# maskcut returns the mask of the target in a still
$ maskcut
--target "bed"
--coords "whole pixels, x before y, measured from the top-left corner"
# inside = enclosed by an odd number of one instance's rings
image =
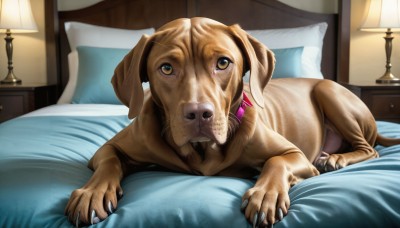
[[[57,84],[60,90],[60,97],[57,104],[43,108],[0,124],[0,227],[72,227],[63,212],[72,191],[84,185],[92,174],[86,163],[100,146],[132,121],[127,118],[128,109],[120,103],[113,93],[109,80],[115,66],[143,33],[150,33],[169,20],[180,17],[206,16],[228,24],[237,23],[264,42],[274,50],[281,65],[273,77],[322,77],[337,81],[348,81],[348,62],[345,57],[348,52],[349,1],[340,1],[339,13],[326,15],[302,11],[272,0],[243,0],[229,8],[225,8],[229,1],[193,0],[150,1],[144,0],[108,0],[84,9],[67,12],[56,12],[56,1],[46,0],[46,32],[49,81]],[[119,202],[117,210],[106,219],[94,227],[251,227],[240,210],[242,194],[255,183],[255,179],[197,176],[178,173],[159,168],[155,168],[132,174],[122,181],[124,196]],[[385,147],[376,146],[381,157],[305,180],[290,189],[291,206],[288,215],[273,227],[398,227],[400,223],[400,146]],[[379,132],[388,137],[400,137],[400,124],[377,121]],[[288,46],[280,45],[285,37],[308,37],[311,33],[315,43],[292,43]],[[288,71],[284,65],[296,63],[296,68]]]

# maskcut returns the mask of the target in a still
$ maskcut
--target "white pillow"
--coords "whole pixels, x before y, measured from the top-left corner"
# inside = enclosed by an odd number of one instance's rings
[[[60,104],[64,104],[71,103],[73,95],[74,94],[77,82],[78,72],[78,67],[79,63],[78,54],[76,50],[68,54],[68,61],[69,77],[68,82],[64,90],[57,103]]]
[[[139,40],[143,34],[151,34],[155,32],[153,28],[144,29],[140,30],[132,30],[113,28],[93,25],[77,22],[65,22],[65,30],[67,35],[71,50],[72,51],[76,50],[76,46],[90,46],[94,47],[115,48],[133,48]]]
[[[138,30],[130,30],[113,28],[93,25],[77,22],[65,22],[65,29],[71,50],[71,52],[68,56],[69,72],[69,80],[60,98],[57,103],[61,104],[64,103],[71,103],[72,98],[75,90],[78,74],[78,65],[79,61],[76,47],[81,46],[86,46],[110,48],[133,48],[140,39],[143,34],[151,34],[155,32],[153,28]]]
[[[324,22],[307,26],[294,28],[275,29],[259,30],[246,30],[249,34],[257,39],[271,49],[291,48],[300,47],[304,47],[302,58],[302,76],[310,78],[318,78],[322,79],[323,77],[321,70],[321,65],[323,41],[328,25]]]

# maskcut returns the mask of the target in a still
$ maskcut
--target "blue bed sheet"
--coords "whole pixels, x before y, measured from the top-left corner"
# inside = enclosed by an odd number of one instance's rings
[[[0,227],[72,227],[64,214],[65,206],[72,191],[84,185],[93,172],[87,168],[87,163],[99,146],[131,122],[124,116],[83,117],[69,116],[48,116],[44,117],[26,117],[16,119],[0,124]],[[273,227],[395,227],[400,225],[400,145],[387,148],[377,146],[380,158],[353,165],[340,170],[308,179],[290,189],[291,206],[288,215]],[[254,184],[254,180],[236,178],[195,176],[172,172],[146,171],[131,175],[123,180],[124,197],[119,201],[118,209],[109,218],[93,227],[250,227],[240,210],[241,198],[244,192]],[[379,131],[386,136],[400,137],[400,124],[378,122]]]

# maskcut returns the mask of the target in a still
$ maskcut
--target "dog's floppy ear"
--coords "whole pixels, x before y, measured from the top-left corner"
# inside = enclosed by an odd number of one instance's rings
[[[271,51],[264,45],[244,31],[239,25],[233,25],[229,27],[231,32],[236,40],[236,42],[247,60],[245,64],[245,72],[250,69],[250,88],[251,94],[255,101],[260,107],[264,107],[263,91],[267,84],[271,78],[275,65],[275,58],[273,52]]]
[[[148,81],[146,69],[146,61],[152,38],[144,34],[137,44],[124,58],[118,65],[115,70],[112,78],[112,82],[115,92],[117,96],[123,104],[129,107],[129,112],[128,117],[131,119],[139,115],[143,105],[144,99],[144,92],[142,87],[142,83]]]

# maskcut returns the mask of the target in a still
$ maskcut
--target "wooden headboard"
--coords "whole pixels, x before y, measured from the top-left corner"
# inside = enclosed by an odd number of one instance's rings
[[[62,91],[68,81],[68,74],[67,55],[70,51],[63,24],[67,21],[77,21],[111,27],[130,29],[140,29],[152,27],[157,28],[167,22],[177,18],[199,16],[208,17],[229,25],[238,23],[245,29],[265,29],[298,27],[323,22],[328,22],[328,29],[325,35],[321,68],[325,78],[342,82],[348,82],[349,58],[350,1],[344,0],[339,0],[339,14],[317,14],[293,8],[276,0],[245,0],[235,1],[234,5],[231,0],[150,0],[105,0],[95,5],[79,10],[57,12],[57,0],[45,0],[46,24],[47,65],[48,79],[49,83],[56,83]]]

